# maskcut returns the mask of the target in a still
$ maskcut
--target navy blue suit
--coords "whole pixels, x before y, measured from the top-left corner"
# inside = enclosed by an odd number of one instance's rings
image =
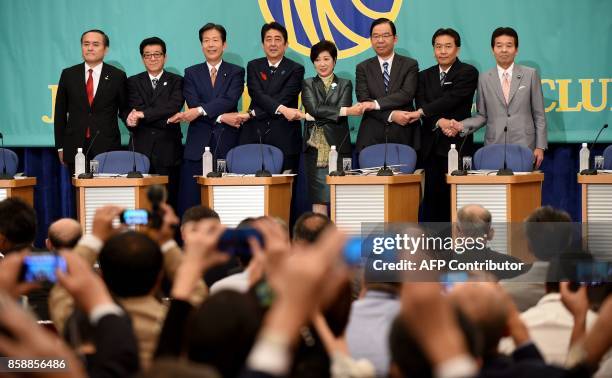
[[[193,176],[202,174],[202,155],[204,151],[204,147],[209,146],[215,158],[224,158],[229,150],[238,144],[239,129],[225,124],[216,123],[216,119],[222,114],[237,111],[237,105],[244,89],[244,77],[245,71],[242,67],[223,61],[219,67],[214,86],[212,84],[208,67],[206,62],[186,68],[184,78],[183,94],[189,108],[202,107],[207,115],[201,116],[190,123],[183,155],[184,161],[181,177],[181,186],[179,200],[179,212],[181,213],[189,207],[200,204],[200,192]]]

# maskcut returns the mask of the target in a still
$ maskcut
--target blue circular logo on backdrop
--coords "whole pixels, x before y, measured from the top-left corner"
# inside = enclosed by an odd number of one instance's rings
[[[311,46],[324,39],[335,41],[338,49],[338,59],[346,58],[354,56],[370,48],[369,29],[372,21],[378,18],[384,17],[395,21],[402,4],[402,0],[258,0],[260,9],[266,22],[277,21],[287,28],[289,46],[294,50],[309,57]]]

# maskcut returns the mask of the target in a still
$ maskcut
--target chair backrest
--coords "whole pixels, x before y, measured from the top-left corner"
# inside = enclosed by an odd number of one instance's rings
[[[503,168],[504,158],[504,144],[492,144],[479,148],[476,152],[473,159],[473,165],[475,170],[497,170]],[[506,157],[507,167],[516,172],[531,172],[533,169],[533,154],[531,150],[525,146],[514,144],[507,144]]]
[[[403,173],[411,174],[415,171],[417,156],[415,150],[410,146],[402,144],[392,143],[387,143],[387,165],[396,165],[401,164],[399,170]],[[360,168],[365,168],[383,166],[384,164],[385,152],[385,144],[376,144],[364,148],[359,154],[359,164]]]
[[[125,174],[133,170],[134,154],[132,151],[111,151],[96,155],[93,159],[99,161],[99,173]],[[148,157],[142,153],[135,152],[136,169],[142,173],[149,173],[150,163]]]
[[[252,174],[261,169],[261,158],[263,149],[264,165],[265,169],[274,174],[282,173],[283,161],[283,152],[275,146],[264,144],[260,147],[260,144],[245,144],[233,148],[227,153],[226,157],[228,172],[240,174]]]
[[[4,164],[6,164],[6,173],[11,176],[13,176],[16,174],[19,161],[17,154],[11,150],[3,148],[0,148],[0,174],[3,173]]]
[[[609,170],[611,170],[612,168],[612,145],[610,145],[606,147],[603,152],[604,162],[604,169]]]

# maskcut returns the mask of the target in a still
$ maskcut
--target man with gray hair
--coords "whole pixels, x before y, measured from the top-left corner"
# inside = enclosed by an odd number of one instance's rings
[[[46,246],[49,251],[59,251],[63,249],[70,249],[74,248],[82,235],[82,229],[80,223],[71,218],[62,218],[50,224],[48,231],[48,236],[45,242]]]
[[[461,208],[457,214],[457,237],[466,239],[469,238],[475,239],[480,238],[483,244],[484,248],[474,248],[466,249],[464,253],[457,255],[457,259],[461,262],[481,262],[490,261],[496,263],[495,266],[501,266],[520,267],[517,269],[503,269],[488,270],[485,272],[493,274],[498,279],[508,279],[520,275],[529,268],[518,258],[495,251],[486,245],[487,242],[493,239],[494,233],[492,226],[492,215],[487,209],[480,205],[474,204],[469,204]]]

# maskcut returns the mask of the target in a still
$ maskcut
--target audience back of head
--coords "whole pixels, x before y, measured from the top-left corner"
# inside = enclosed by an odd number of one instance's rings
[[[549,261],[568,249],[572,242],[572,236],[573,230],[571,218],[567,212],[549,206],[545,206],[537,209],[528,216],[525,221],[525,231],[530,250],[539,260],[545,261]]]
[[[57,251],[63,249],[70,249],[74,248],[82,235],[82,229],[80,224],[75,220],[71,218],[63,218],[56,221],[49,226],[46,244],[47,249]]]
[[[312,243],[316,240],[326,227],[333,225],[333,222],[326,216],[320,213],[306,212],[297,219],[293,229],[293,241],[296,242]]]
[[[158,244],[142,233],[130,231],[116,235],[109,239],[104,245],[99,256],[99,261],[105,283],[112,293],[120,297],[131,297],[142,296],[150,294],[160,280],[163,263],[163,256]]]
[[[4,253],[31,246],[35,240],[37,223],[34,209],[24,201],[18,198],[8,198],[0,202],[0,250]]]

